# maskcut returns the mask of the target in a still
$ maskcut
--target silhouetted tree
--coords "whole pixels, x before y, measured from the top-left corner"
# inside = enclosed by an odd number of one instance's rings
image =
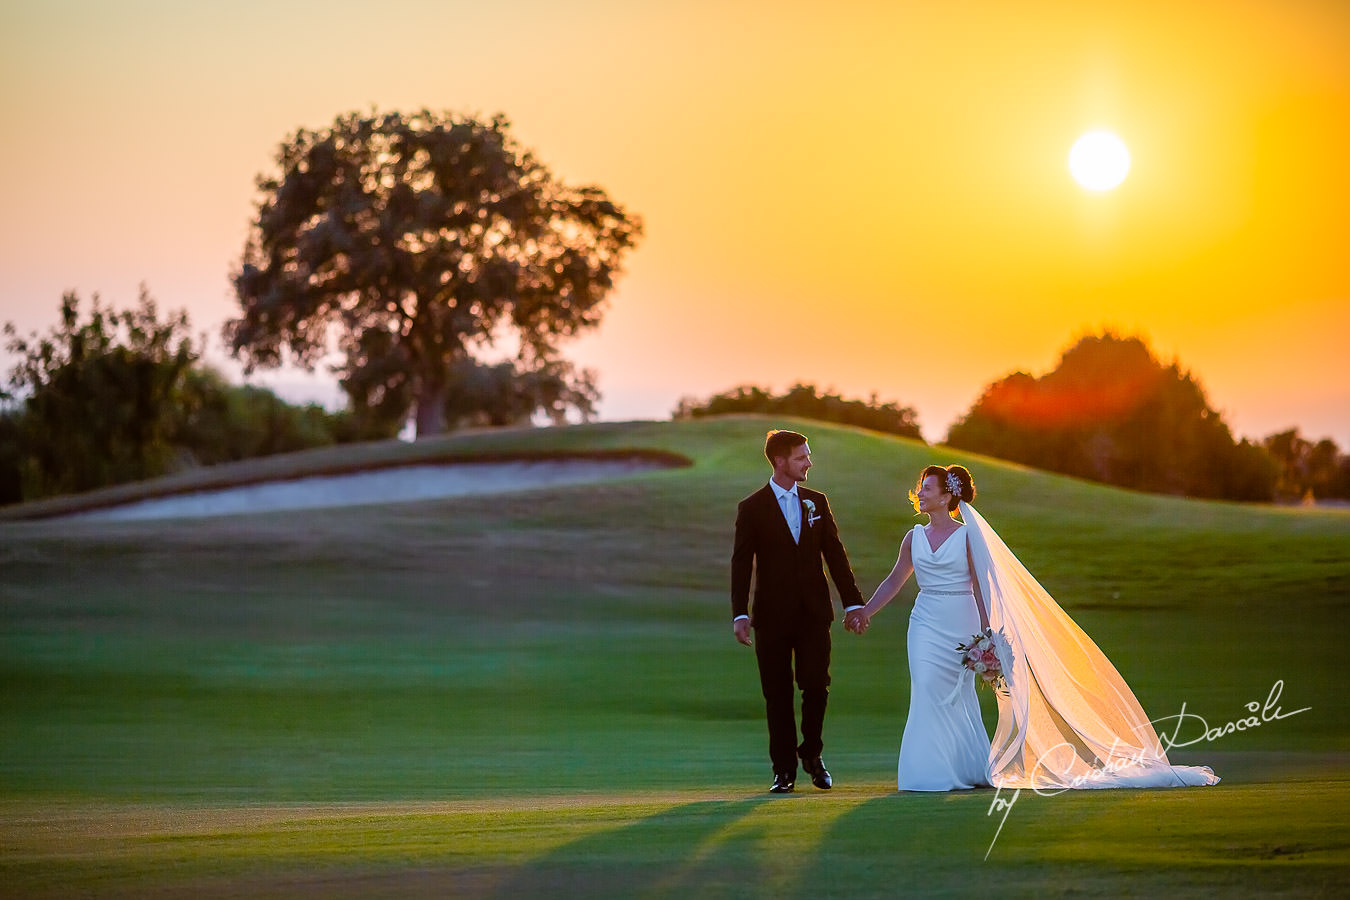
[[[60,324],[44,336],[19,337],[12,323],[6,323],[7,349],[18,358],[9,378],[10,396],[23,399],[18,424],[22,494],[25,499],[82,490],[162,474],[171,464],[175,453],[170,441],[177,391],[198,354],[190,340],[187,313],[180,311],[161,321],[154,301],[143,286],[137,308],[120,312],[103,308],[95,294],[88,320],[81,320],[79,299],[73,291],[62,298]]]
[[[1278,466],[1279,473],[1277,490],[1280,495],[1288,499],[1337,499],[1350,498],[1350,458],[1342,454],[1334,442],[1327,437],[1315,443],[1303,438],[1296,428],[1268,436],[1263,442],[1263,446]]]
[[[22,469],[21,464],[24,457],[21,439],[21,414],[16,410],[0,408],[0,505],[12,504],[22,501]]]
[[[187,314],[180,311],[160,320],[155,302],[142,287],[138,308],[120,312],[102,307],[96,294],[87,320],[82,319],[79,298],[70,292],[61,299],[61,323],[46,336],[19,337],[12,323],[5,326],[8,350],[18,358],[5,390],[0,390],[0,505],[152,477],[191,464],[207,465],[330,444],[352,431],[346,414],[329,414],[317,405],[299,407],[287,404],[266,388],[230,384],[216,371],[195,365],[199,356],[190,339]]]
[[[851,425],[923,440],[913,407],[901,407],[895,402],[879,403],[875,393],[868,401],[846,400],[834,393],[820,394],[815,386],[798,384],[779,397],[757,386],[741,386],[702,401],[689,397],[683,398],[672,414],[675,419],[699,418],[708,416],[743,413],[757,413],[793,416]]]
[[[280,145],[277,174],[258,179],[261,199],[234,283],[243,314],[225,327],[227,342],[249,367],[279,364],[285,352],[310,367],[329,351],[332,335],[344,359],[338,369],[357,418],[402,420],[415,407],[419,435],[441,432],[465,361],[477,359],[476,352],[508,335],[520,343],[517,371],[572,376],[557,360],[558,342],[596,325],[625,253],[640,236],[641,224],[596,187],[568,188],[510,137],[504,116],[484,121],[423,110],[414,114],[344,115],[323,131],[301,130]],[[571,382],[577,396],[590,395],[593,386]]]
[[[1263,449],[1244,440],[1237,443],[1219,414],[1209,407],[1201,386],[1175,364],[1163,366],[1141,340],[1108,334],[1084,338],[1064,353],[1056,369],[1040,378],[1017,372],[989,386],[969,412],[949,430],[948,444],[1045,469],[1142,490],[1247,500],[1270,500],[1275,490],[1275,465]]]
[[[1267,436],[1263,442],[1265,448],[1279,466],[1279,475],[1277,483],[1277,490],[1280,495],[1286,497],[1301,497],[1306,490],[1306,484],[1308,480],[1308,456],[1312,445],[1301,436],[1296,428]]]

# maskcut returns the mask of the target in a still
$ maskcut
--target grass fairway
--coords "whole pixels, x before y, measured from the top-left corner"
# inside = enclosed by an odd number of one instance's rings
[[[911,516],[904,491],[923,463],[962,461],[976,473],[979,509],[1116,664],[1154,718],[1186,714],[1174,762],[1210,764],[1225,780],[1211,789],[1021,794],[1000,828],[992,791],[907,796],[894,792],[894,767],[907,699],[903,603],[887,608],[864,639],[836,630],[826,756],[838,788],[770,799],[766,734],[752,653],[732,640],[726,591],[734,504],[768,477],[759,448],[767,421],[747,418],[464,435],[416,445],[419,456],[646,448],[684,454],[695,465],[593,486],[402,505],[158,523],[0,522],[0,895],[387,896],[943,896],[994,886],[1004,895],[1343,895],[1350,883],[1350,717],[1336,677],[1350,587],[1350,513],[1199,502],[1128,493],[865,432],[802,422],[817,460],[810,484],[829,493],[865,593],[887,573]],[[1264,706],[1279,681],[1284,718],[1208,741],[1203,734]],[[395,444],[352,450],[370,464],[409,453]],[[233,471],[247,481],[260,463]]]

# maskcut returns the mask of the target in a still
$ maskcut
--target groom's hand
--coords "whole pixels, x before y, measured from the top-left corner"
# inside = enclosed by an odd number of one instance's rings
[[[739,618],[733,624],[733,629],[737,640],[742,644],[748,646],[752,646],[752,641],[750,635],[750,620],[747,618]]]

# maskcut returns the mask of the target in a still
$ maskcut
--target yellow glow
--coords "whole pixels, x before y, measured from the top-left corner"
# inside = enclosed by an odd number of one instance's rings
[[[1110,190],[1121,184],[1128,173],[1131,161],[1128,149],[1123,141],[1115,134],[1107,131],[1093,131],[1085,134],[1075,142],[1069,153],[1068,166],[1075,180],[1084,187],[1096,191]]]
[[[321,20],[303,3],[177,4],[171,16],[143,4],[10,4],[0,16],[0,93],[8,103],[14,139],[0,142],[0,172],[9,173],[0,227],[3,316],[27,328],[46,328],[66,288],[129,305],[143,279],[166,308],[188,303],[195,327],[214,332],[233,311],[225,279],[253,213],[253,176],[269,166],[276,144],[298,127],[323,128],[339,112],[370,107],[507,113],[517,138],[569,184],[596,184],[645,219],[646,237],[629,260],[600,331],[566,348],[581,365],[598,369],[606,417],[665,416],[683,394],[706,395],[746,382],[783,390],[796,380],[915,405],[927,438],[937,439],[988,383],[1016,369],[1043,373],[1078,335],[1108,327],[1145,336],[1163,358],[1192,367],[1237,433],[1258,437],[1294,424],[1350,447],[1350,266],[1350,5],[1343,0],[1248,2],[1149,0],[965,0],[957,4],[794,0],[618,5],[600,0],[556,4],[452,4],[387,0],[384,18],[420,22],[396,41],[371,46],[361,3],[333,0]],[[1086,128],[1101,126],[1125,137],[1135,164],[1116,191],[1087,191],[1065,171],[1067,150]],[[362,66],[337,65],[324,47],[363,46]],[[80,139],[48,141],[37,154],[25,135],[67,135],[76,109]],[[274,64],[240,68],[240,45]],[[934,332],[956,322],[960,352]],[[445,34],[471,35],[446,53]]]

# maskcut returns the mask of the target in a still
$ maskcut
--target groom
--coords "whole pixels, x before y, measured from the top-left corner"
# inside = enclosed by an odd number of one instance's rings
[[[833,607],[822,565],[824,561],[846,608],[864,605],[825,495],[802,487],[812,463],[806,436],[790,431],[770,431],[763,450],[774,471],[768,485],[739,502],[732,559],[731,599],[735,637],[743,644],[755,647],[770,736],[769,752],[774,772],[771,793],[786,793],[794,790],[798,758],[817,789],[829,789],[833,782],[821,759],[823,723],[828,693]],[[794,677],[802,692],[802,741],[798,745],[795,713]],[[749,607],[752,572],[755,583],[753,616]]]

